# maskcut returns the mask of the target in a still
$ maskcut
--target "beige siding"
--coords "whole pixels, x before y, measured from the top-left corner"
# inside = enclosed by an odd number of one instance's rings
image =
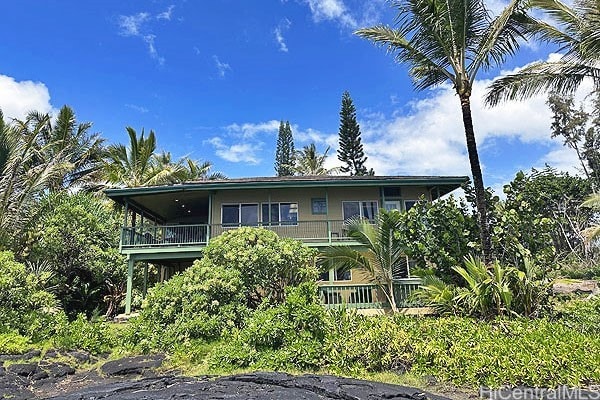
[[[429,201],[431,201],[430,192],[424,187],[418,187],[411,186],[407,187],[403,187],[401,193],[402,191],[402,200],[418,200],[423,196]]]

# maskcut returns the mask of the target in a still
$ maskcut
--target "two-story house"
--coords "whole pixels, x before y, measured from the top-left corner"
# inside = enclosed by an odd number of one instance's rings
[[[357,216],[374,221],[379,209],[409,210],[419,199],[432,201],[460,187],[469,178],[462,176],[363,176],[359,177],[341,176],[294,176],[211,180],[161,186],[112,189],[105,190],[107,196],[124,207],[126,216],[121,237],[121,252],[128,256],[128,271],[126,305],[126,313],[130,313],[134,266],[139,262],[159,264],[165,277],[190,266],[195,259],[201,258],[203,249],[212,238],[227,230],[242,226],[255,226],[273,230],[281,236],[298,239],[310,246],[321,248],[337,244],[359,245],[347,237],[344,220]],[[344,304],[361,308],[385,307],[381,296],[360,271],[345,273],[330,271],[323,275],[319,284],[324,303],[334,306]],[[408,276],[399,281],[399,297],[403,297],[419,283]]]

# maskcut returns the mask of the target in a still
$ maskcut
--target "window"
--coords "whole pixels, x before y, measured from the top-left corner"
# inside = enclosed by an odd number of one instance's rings
[[[279,225],[297,225],[298,217],[298,203],[262,203],[262,224]]]
[[[384,197],[389,198],[394,197],[399,198],[397,197],[401,197],[401,188],[399,187],[384,187],[383,190]]]
[[[222,205],[222,224],[232,226],[238,225],[247,226],[254,226],[258,225],[258,204],[230,204],[228,205]]]
[[[351,281],[352,277],[351,276],[351,270],[337,269],[330,269],[332,270],[327,270],[322,272],[319,276],[318,280],[325,281],[330,281],[330,273],[333,272],[333,280],[336,281]]]
[[[328,270],[321,272],[318,278],[318,280],[323,281],[329,281],[330,279],[329,270]]]
[[[405,211],[406,211],[410,210],[418,201],[419,200],[406,200],[404,201]]]
[[[351,270],[335,269],[334,272],[334,281],[349,281],[352,279],[351,276]]]
[[[312,214],[316,215],[319,214],[327,214],[327,202],[325,198],[313,198],[311,202],[312,208]]]
[[[378,203],[375,201],[343,201],[343,219],[346,220],[358,216],[373,222],[374,223],[378,208]]]

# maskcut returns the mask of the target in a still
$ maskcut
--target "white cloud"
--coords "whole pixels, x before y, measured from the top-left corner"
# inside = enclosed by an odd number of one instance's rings
[[[5,120],[10,121],[11,118],[24,119],[29,111],[38,111],[44,113],[53,113],[54,110],[50,102],[50,95],[47,87],[44,83],[29,81],[17,81],[12,77],[4,75],[0,75],[0,108],[4,115]]]
[[[277,133],[279,129],[280,121],[274,120],[269,121],[256,123],[245,123],[241,124],[235,123],[229,125],[225,127],[225,130],[230,133],[240,137],[246,139],[254,137],[258,133]]]
[[[122,36],[129,37],[136,37],[141,39],[146,44],[149,54],[159,65],[163,65],[166,59],[158,53],[155,44],[156,34],[154,34],[150,26],[152,21],[163,20],[170,21],[171,19],[174,6],[172,5],[167,8],[167,10],[156,15],[153,15],[147,12],[142,12],[128,16],[120,15],[117,22],[120,30],[119,32]]]
[[[280,51],[288,53],[288,48],[284,38],[283,33],[288,30],[291,25],[291,21],[285,17],[278,25],[274,30],[275,39],[279,46]]]
[[[255,143],[247,143],[225,144],[221,137],[214,137],[204,142],[212,145],[215,149],[215,154],[226,161],[235,162],[244,162],[253,165],[259,164],[261,160],[257,153],[259,153],[262,148]]]
[[[141,113],[147,113],[149,110],[146,108],[145,107],[133,104],[125,104],[126,107]]]
[[[385,0],[375,0],[354,2],[354,7],[350,7],[342,0],[300,0],[309,7],[314,22],[319,23],[319,22],[328,21],[337,23],[341,28],[354,30],[363,27],[373,25],[380,22],[381,12],[384,8]]]
[[[231,71],[231,67],[228,63],[222,62],[220,61],[217,55],[213,55],[213,59],[218,72],[218,74],[220,78],[224,78],[226,73],[226,72]]]
[[[156,17],[157,20],[165,20],[169,21],[171,20],[173,9],[176,7],[173,5],[169,5],[167,9],[163,12],[158,14]]]
[[[120,33],[124,36],[141,36],[141,29],[143,24],[150,18],[150,14],[146,12],[141,12],[135,15],[127,16],[120,15],[118,24],[121,30]]]

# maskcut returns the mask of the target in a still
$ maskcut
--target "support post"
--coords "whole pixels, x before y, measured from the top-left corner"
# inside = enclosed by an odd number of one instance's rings
[[[135,259],[129,256],[127,262],[128,263],[127,278],[126,295],[125,314],[127,315],[131,314],[132,289],[133,285],[133,271]]]
[[[144,268],[143,287],[143,298],[145,299],[147,293],[148,279],[148,262],[145,262],[144,264]]]
[[[211,228],[213,221],[213,193],[209,191],[208,200],[208,219],[207,224],[206,241],[207,246],[209,242],[211,237]]]
[[[124,217],[123,226],[121,231],[119,247],[119,252],[123,251],[122,250],[123,243],[125,239],[125,235],[129,232],[128,225],[128,215],[129,207],[127,199],[125,200]]]

